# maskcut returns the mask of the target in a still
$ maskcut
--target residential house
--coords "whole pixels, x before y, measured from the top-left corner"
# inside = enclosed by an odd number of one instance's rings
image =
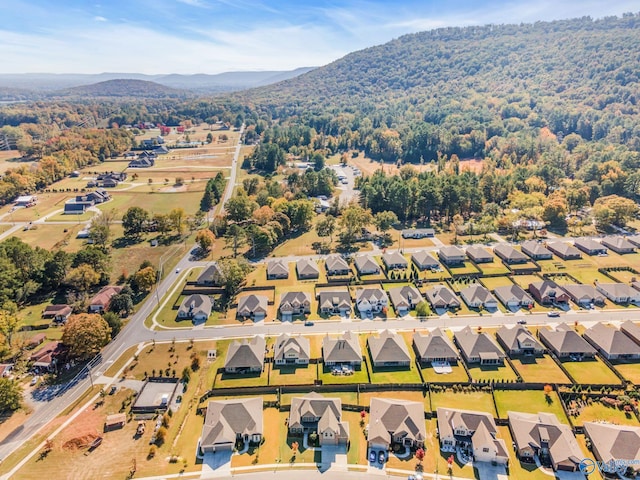
[[[46,338],[46,334],[44,333],[38,333],[29,339],[27,344],[26,347],[28,349],[33,349],[38,346],[42,344]]]
[[[328,255],[325,260],[325,266],[328,276],[342,276],[349,275],[351,270],[347,262],[341,255],[337,254]]]
[[[469,259],[476,263],[490,263],[494,261],[494,256],[486,249],[479,246],[471,246],[466,249],[466,254]]]
[[[422,251],[415,252],[411,255],[411,259],[418,269],[422,271],[427,270],[440,270],[441,267],[437,260],[426,250],[420,250]]]
[[[372,256],[367,254],[355,256],[354,262],[357,270],[360,275],[376,274],[380,273],[380,266]]]
[[[583,333],[583,337],[600,352],[600,354],[609,360],[630,359],[640,359],[640,345],[637,344],[622,331],[613,326],[602,323],[597,323]]]
[[[402,337],[394,331],[383,330],[378,337],[370,336],[366,339],[369,351],[374,367],[384,367],[397,366],[408,367],[410,363],[411,359],[407,346]]]
[[[397,287],[389,289],[389,294],[391,301],[398,316],[403,316],[409,313],[409,311],[415,309],[416,305],[423,300],[423,298],[418,289],[412,285],[407,285],[402,287]]]
[[[229,345],[224,365],[224,369],[226,373],[258,373],[262,372],[264,362],[266,342],[263,336],[255,336],[250,339],[235,340]]]
[[[540,341],[548,348],[559,358],[569,358],[573,359],[592,358],[596,355],[596,351],[592,346],[565,323],[561,323],[555,330],[548,330],[542,327],[538,332]]]
[[[449,310],[450,309],[458,309],[461,305],[460,301],[453,291],[445,285],[437,285],[426,291],[425,294],[428,301],[434,310],[443,309]]]
[[[627,240],[635,246],[638,247],[640,247],[640,234],[635,234],[637,235],[632,235],[627,237]]]
[[[80,214],[85,213],[86,210],[96,205],[108,201],[111,197],[109,193],[101,189],[96,189],[96,190],[82,195],[78,195],[73,199],[67,200],[64,205],[64,214]]]
[[[192,319],[194,322],[205,321],[210,317],[213,306],[213,301],[208,295],[194,294],[185,298],[181,304],[178,311],[178,318],[183,319]]]
[[[157,155],[165,155],[169,153],[169,149],[164,145],[160,145],[153,148],[153,153]]]
[[[533,298],[528,294],[518,285],[513,284],[511,285],[499,286],[494,289],[495,296],[508,308],[513,310],[521,307],[528,308],[532,308],[534,304]]]
[[[111,299],[114,295],[118,294],[122,291],[123,287],[119,286],[108,285],[102,288],[89,302],[89,312],[94,313],[100,313],[104,311],[108,310],[109,304]]]
[[[459,450],[470,453],[475,462],[490,462],[503,465],[508,463],[508,452],[505,441],[498,437],[498,431],[493,417],[489,413],[437,407],[437,423],[441,450],[448,452]]]
[[[475,332],[468,326],[454,334],[454,340],[461,352],[467,364],[478,363],[481,365],[500,365],[504,363],[505,354],[491,337],[484,332],[478,333]]]
[[[561,423],[553,413],[539,413],[535,414],[507,411],[509,426],[515,446],[517,455],[520,460],[533,462],[534,458],[538,457],[541,462],[550,464],[554,471],[577,471],[585,455],[582,451],[571,429],[568,425]]]
[[[300,435],[304,433],[317,432],[320,445],[347,445],[349,437],[349,423],[341,420],[342,406],[341,399],[325,397],[312,391],[304,397],[292,397],[288,425],[290,435]]]
[[[257,445],[262,441],[263,433],[263,397],[225,400],[211,400],[208,404],[199,445],[201,454],[225,451],[231,453],[239,441],[245,445],[252,444]]]
[[[362,360],[362,353],[360,343],[357,335],[347,331],[343,335],[336,338],[330,337],[328,334],[324,337],[322,346],[323,362],[325,366],[344,365],[350,365],[356,367],[360,367]]]
[[[367,288],[360,288],[356,290],[356,306],[362,318],[368,317],[375,313],[381,313],[388,305],[388,300],[387,293],[381,287],[371,287]]]
[[[438,249],[438,258],[445,264],[449,266],[454,266],[463,264],[465,259],[465,254],[463,250],[456,246],[446,246]]]
[[[153,157],[141,157],[130,161],[128,165],[128,168],[149,168],[154,166],[155,164],[155,156]]]
[[[615,252],[619,254],[623,254],[634,253],[636,249],[634,244],[630,242],[627,238],[620,236],[605,236],[601,241],[602,244]]]
[[[426,427],[423,403],[404,400],[380,398],[371,398],[367,440],[370,448],[387,450],[396,444],[407,447],[414,448],[422,447],[426,439]]]
[[[620,330],[625,334],[637,344],[640,345],[640,325],[637,324],[629,320],[621,323]]]
[[[438,327],[434,329],[427,335],[423,335],[418,332],[413,334],[413,347],[417,358],[423,366],[432,362],[448,362],[452,364],[456,364],[458,359],[458,353],[452,342],[443,330]]]
[[[510,265],[513,264],[523,264],[529,261],[528,257],[518,250],[509,245],[505,244],[499,244],[494,247],[494,253],[503,260],[503,262]]]
[[[196,279],[196,285],[201,286],[214,286],[218,287],[223,285],[225,280],[224,274],[221,269],[218,263],[214,262],[206,267]]]
[[[387,270],[402,269],[400,270],[408,268],[408,263],[402,254],[397,251],[387,252],[382,255],[382,260],[386,266]]]
[[[493,310],[497,309],[498,304],[497,300],[490,292],[487,288],[479,284],[473,284],[461,290],[460,295],[467,305],[472,308],[484,308],[488,310]]]
[[[617,425],[600,422],[584,422],[584,427],[585,437],[589,439],[591,444],[591,449],[597,461],[601,462],[604,467],[608,465],[620,465],[620,462],[624,462],[628,468],[636,474],[640,473],[640,427],[636,426],[622,425]],[[608,473],[616,475],[616,471],[609,471]]]
[[[529,291],[537,302],[543,305],[566,305],[569,301],[569,295],[565,292],[554,282],[550,280],[545,280],[540,282],[536,282],[529,284]]]
[[[560,241],[547,243],[547,249],[551,251],[561,258],[567,260],[580,259],[582,256],[579,250],[575,247],[569,243]]]
[[[49,305],[43,310],[42,314],[42,318],[49,319],[53,319],[54,323],[60,323],[64,324],[68,319],[72,313],[72,309],[69,305],[63,304],[57,305]]]
[[[283,293],[281,296],[279,309],[283,321],[290,321],[294,315],[303,315],[311,312],[311,294],[307,292],[297,291]]]
[[[263,295],[251,294],[238,299],[237,316],[240,317],[250,318],[256,321],[261,321],[266,317],[268,309],[268,297]]]
[[[583,237],[585,238],[579,238],[574,241],[574,246],[583,252],[591,256],[600,255],[607,255],[608,249],[598,242],[590,238]]]
[[[351,312],[351,301],[350,292],[346,291],[320,291],[318,295],[320,312],[326,315],[335,315],[348,316]]]
[[[529,256],[534,260],[543,260],[552,259],[553,255],[552,252],[545,247],[542,242],[531,240],[522,243],[521,246],[522,252]]]
[[[426,238],[432,238],[436,235],[434,229],[430,228],[415,228],[411,229],[406,229],[402,230],[402,237],[406,239],[407,238],[419,239]]]
[[[274,349],[274,363],[277,365],[308,365],[310,358],[310,344],[309,339],[300,335],[292,336],[286,333],[283,333],[276,338]]]
[[[32,367],[38,371],[54,371],[59,357],[64,351],[64,347],[61,341],[52,341],[47,343],[39,349],[30,355],[29,359],[32,363]]]
[[[504,325],[496,333],[498,341],[510,357],[522,355],[542,355],[545,349],[535,337],[523,325],[518,325],[510,328]]]
[[[596,290],[614,303],[621,304],[636,303],[640,303],[640,291],[636,290],[630,285],[622,283],[600,283],[599,281],[596,285]]]
[[[561,287],[569,296],[572,301],[581,307],[588,308],[591,304],[603,305],[605,301],[605,296],[598,292],[594,286],[582,284],[568,284]]]
[[[297,275],[299,279],[315,279],[319,278],[320,272],[317,263],[313,260],[304,258],[296,261],[296,267]]]
[[[287,262],[283,260],[272,260],[267,263],[267,280],[282,279],[287,279],[289,275],[289,270]]]
[[[36,205],[37,201],[37,196],[35,195],[22,195],[17,197],[15,201],[15,206],[27,208],[31,207]]]

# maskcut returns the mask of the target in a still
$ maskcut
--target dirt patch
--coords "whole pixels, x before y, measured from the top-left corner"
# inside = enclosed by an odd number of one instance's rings
[[[61,446],[63,450],[72,451],[87,448],[95,438],[99,436],[98,428],[102,426],[103,420],[103,416],[97,410],[90,406],[74,419],[68,427],[61,433],[59,442],[54,442]]]
[[[66,442],[61,446],[65,450],[75,450],[87,448],[98,436],[97,434],[88,434],[83,436],[74,438]]]
[[[186,192],[187,190],[187,186],[185,185],[182,185],[178,186],[170,186],[159,189],[160,192],[165,193],[175,193]]]

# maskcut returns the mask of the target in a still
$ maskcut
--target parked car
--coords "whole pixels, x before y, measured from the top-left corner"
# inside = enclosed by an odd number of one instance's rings
[[[380,464],[384,464],[386,456],[384,451],[380,451],[378,457],[378,461]]]
[[[308,320],[304,322],[304,326],[313,326],[315,322]]]
[[[37,376],[34,376],[30,383],[30,386],[35,386],[39,379],[39,376],[35,375]]]
[[[371,463],[375,463],[376,459],[376,452],[372,450],[371,450],[369,454],[369,460]]]
[[[176,272],[176,274],[180,272],[181,269],[180,268],[176,268],[175,274]]]
[[[117,386],[113,385],[112,385],[109,392],[109,395],[111,395],[115,394],[117,390]]]
[[[527,321],[525,319],[521,319],[516,322],[519,324],[523,324],[521,325],[527,324]]]
[[[551,317],[555,318],[560,316],[560,313],[556,311],[551,311],[547,313],[548,318],[549,317]]]

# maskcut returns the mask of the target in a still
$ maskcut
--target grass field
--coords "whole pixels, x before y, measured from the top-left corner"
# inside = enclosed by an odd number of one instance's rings
[[[571,383],[569,379],[551,357],[546,355],[542,357],[523,357],[511,359],[517,372],[518,371],[525,382],[529,382],[567,383]]]
[[[557,393],[553,391],[548,395],[548,400],[543,391],[535,390],[510,391],[506,390],[494,390],[494,396],[500,418],[507,418],[507,412],[510,411],[528,413],[536,413],[541,412],[554,414],[562,422],[567,424],[569,423],[563,411],[560,399]]]
[[[464,392],[454,393],[450,390],[445,392],[431,392],[431,405],[434,412],[439,407],[443,407],[455,409],[472,410],[480,411],[489,413],[495,416],[496,414],[492,398],[491,393],[487,392]]]
[[[478,381],[488,381],[492,380],[497,381],[515,380],[517,377],[513,370],[505,361],[504,365],[489,366],[485,365],[472,366],[468,366],[469,372],[473,380]]]
[[[318,375],[320,380],[322,380],[323,384],[346,384],[369,383],[369,378],[367,372],[367,368],[363,363],[361,369],[355,369],[352,375],[333,375],[331,367],[325,367],[321,363],[318,367]]]
[[[483,274],[486,275],[499,274],[506,275],[510,272],[508,268],[503,264],[501,260],[495,258],[492,262],[482,263],[478,264],[478,267]]]
[[[513,283],[509,277],[505,276],[498,277],[482,278],[481,282],[485,287],[491,291],[498,287],[509,286],[513,285]]]
[[[181,207],[185,210],[187,214],[194,214],[199,207],[199,203],[202,197],[202,192],[155,193],[138,193],[131,191],[126,191],[120,192],[116,191],[112,193],[112,200],[96,206],[101,210],[109,210],[113,208],[120,212],[124,213],[128,207],[134,205],[142,208],[148,211],[152,214],[159,213],[167,213],[174,208]]]
[[[47,250],[53,250],[59,248],[69,252],[74,252],[82,248],[86,240],[76,238],[78,232],[84,228],[84,224],[78,224],[54,225],[46,224],[34,224],[30,230],[25,231],[21,229],[11,235],[18,238],[33,247],[38,246]]]
[[[269,366],[269,385],[312,385],[317,378],[317,369],[318,365],[312,364],[305,366],[279,366],[272,363]]]
[[[631,382],[635,385],[640,385],[640,362],[612,362],[614,367],[623,377]]]
[[[583,425],[584,422],[605,422],[622,425],[627,425],[640,426],[636,418],[632,413],[628,413],[613,407],[606,406],[599,402],[594,401],[591,405],[585,406],[577,417],[572,418],[573,425]]]
[[[479,274],[480,272],[473,263],[467,260],[463,265],[457,266],[449,266],[449,269],[452,275],[462,275]]]
[[[524,289],[528,288],[530,283],[542,282],[542,278],[536,275],[514,275],[512,278],[515,283]]]
[[[594,360],[586,360],[581,362],[569,361],[562,361],[563,365],[569,373],[578,383],[587,384],[591,383],[596,384],[619,384],[620,380],[601,360],[596,357]]]

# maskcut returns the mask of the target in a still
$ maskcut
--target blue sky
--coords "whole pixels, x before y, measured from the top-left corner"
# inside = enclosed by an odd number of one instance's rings
[[[492,23],[516,23],[577,17],[587,15],[595,18],[638,10],[637,0],[391,0],[336,0],[330,1],[282,0],[0,0],[0,73],[18,73],[37,72],[60,73],[136,72],[149,74],[164,73],[215,73],[246,70],[284,70],[304,66],[324,65],[352,51],[383,43],[404,34],[446,26],[461,26]]]

